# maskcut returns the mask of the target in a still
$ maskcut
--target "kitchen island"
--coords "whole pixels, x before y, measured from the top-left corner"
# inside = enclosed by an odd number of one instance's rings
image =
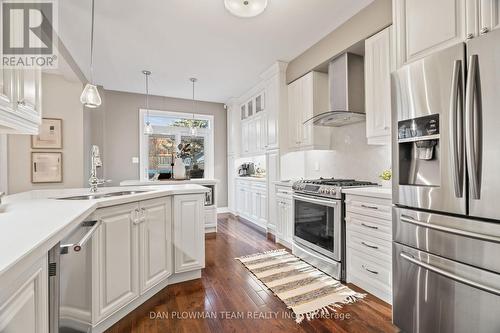
[[[132,187],[114,187],[99,189],[97,194],[106,196],[88,200],[68,200],[74,197],[91,194],[86,189],[38,190],[7,196],[0,208],[0,326],[2,330],[17,332],[48,332],[49,322],[49,300],[55,293],[48,288],[50,275],[62,273],[59,267],[49,265],[48,251],[60,247],[59,242],[91,222],[95,224],[94,232],[86,243],[93,248],[88,258],[91,268],[89,275],[76,277],[86,280],[90,287],[87,308],[61,304],[61,319],[70,322],[89,325],[94,333],[103,331],[167,285],[173,283],[199,278],[204,264],[204,216],[203,207],[206,188],[192,184],[180,185]],[[84,245],[79,250],[77,246],[66,248],[66,253],[84,255]],[[125,191],[131,191],[126,195],[114,195]]]

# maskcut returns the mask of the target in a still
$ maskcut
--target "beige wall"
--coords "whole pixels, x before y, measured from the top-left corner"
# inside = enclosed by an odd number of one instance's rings
[[[375,0],[373,2],[310,48],[296,58],[289,62],[286,75],[287,83],[291,82],[343,52],[356,43],[365,39],[388,26],[392,23],[392,5],[391,0]]]
[[[99,144],[102,148],[104,178],[112,180],[112,185],[118,185],[122,180],[139,179],[139,164],[132,164],[132,157],[139,157],[139,109],[145,107],[145,95],[141,94],[103,90],[103,104],[99,110],[94,110],[86,122],[92,124],[92,133],[91,142],[86,141],[86,147],[90,144]],[[221,103],[197,102],[196,113],[214,115],[214,168],[214,177],[220,181],[218,185],[218,207],[227,207],[227,144],[226,111]],[[155,96],[150,96],[150,109],[192,113],[192,100]]]
[[[31,149],[31,135],[8,135],[8,180],[9,194],[36,189],[82,187],[83,182],[83,108],[79,100],[82,89],[82,83],[68,81],[63,76],[51,74],[42,74],[42,109],[43,117],[63,119],[63,150],[53,150]],[[63,151],[63,183],[37,184],[31,184],[31,151]]]

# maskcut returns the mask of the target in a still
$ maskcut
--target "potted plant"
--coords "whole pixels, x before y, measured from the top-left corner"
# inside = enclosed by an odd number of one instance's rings
[[[392,185],[392,173],[391,169],[385,169],[387,170],[383,170],[379,177],[381,180],[383,188],[384,187],[391,187]]]

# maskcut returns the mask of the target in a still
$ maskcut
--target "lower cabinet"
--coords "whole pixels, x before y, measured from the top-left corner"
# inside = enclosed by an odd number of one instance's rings
[[[276,227],[276,241],[286,246],[287,247],[291,248],[293,240],[293,236],[294,232],[293,227],[294,218],[292,193],[291,188],[284,188],[278,187],[276,193],[277,224]]]
[[[204,202],[202,197],[198,195],[182,195],[174,197],[174,243],[175,269],[175,273],[180,273],[197,269],[205,268],[204,225]]]
[[[140,205],[144,220],[140,225],[139,232],[140,256],[140,292],[142,294],[172,274],[172,266],[173,262],[172,249],[172,216],[171,212],[172,202],[172,198],[168,197],[147,201]]]
[[[267,196],[267,187],[266,183],[253,180],[247,180],[239,179],[236,181],[237,205],[237,214],[247,220],[248,220],[265,229],[267,228],[268,213]]]
[[[390,304],[392,300],[392,226],[390,211],[392,200],[372,197],[357,196],[348,194],[346,198],[346,280],[371,293]]]
[[[204,267],[204,235],[205,227],[204,194],[194,194],[160,198],[99,209],[90,218],[97,220],[100,226],[92,239],[92,321],[95,326],[169,277],[174,273],[179,273],[198,270]]]
[[[48,316],[48,279],[47,256],[43,256],[35,265],[31,267],[14,281],[7,281],[4,285],[3,280],[0,290],[0,332],[11,333],[15,333],[19,332],[26,333],[48,333],[49,329]]]
[[[92,268],[93,276],[93,321],[98,322],[110,315],[117,310],[139,296],[139,267],[138,263],[139,247],[139,217],[140,212],[138,203],[133,203],[98,210],[95,214],[95,219],[100,221],[101,225],[93,238]]]

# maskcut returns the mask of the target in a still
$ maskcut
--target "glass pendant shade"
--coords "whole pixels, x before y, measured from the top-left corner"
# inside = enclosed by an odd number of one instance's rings
[[[80,100],[83,105],[88,108],[96,108],[100,106],[102,102],[102,101],[97,88],[94,84],[87,83],[80,97]]]
[[[154,133],[153,127],[149,121],[148,120],[145,124],[144,129],[144,134],[147,135],[153,134],[153,131]]]
[[[268,0],[224,0],[224,3],[227,10],[232,14],[239,17],[246,18],[254,17],[260,14],[267,8],[268,4]]]

